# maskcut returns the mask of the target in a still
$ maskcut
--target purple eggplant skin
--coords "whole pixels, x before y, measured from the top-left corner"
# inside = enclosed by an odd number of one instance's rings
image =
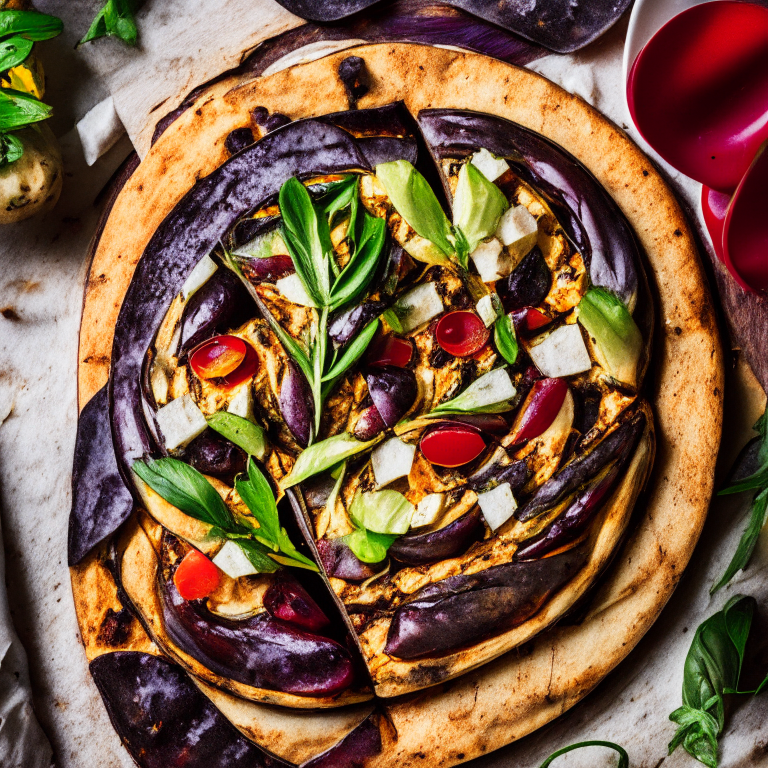
[[[256,218],[246,218],[239,222],[234,228],[232,232],[230,245],[232,249],[239,248],[252,240],[256,237],[267,233],[271,230],[278,228],[281,220],[279,216],[264,216]]]
[[[254,143],[255,139],[252,129],[248,127],[241,127],[234,130],[228,134],[225,140],[225,148],[230,155],[233,155]]]
[[[390,428],[397,424],[412,406],[417,396],[417,387],[415,374],[412,370],[393,366],[377,366],[371,368],[365,375],[366,381],[371,398],[385,424]]]
[[[364,59],[357,56],[347,56],[340,63],[337,70],[339,78],[344,85],[346,91],[350,109],[352,110],[356,109],[358,100],[368,93],[370,89],[368,82],[368,75]]]
[[[246,455],[241,449],[225,438],[210,429],[206,429],[203,433],[196,438],[186,447],[184,459],[201,473],[230,481],[237,474],[246,471]]]
[[[266,611],[240,621],[223,619],[210,613],[201,601],[186,601],[179,594],[171,578],[161,583],[163,621],[167,634],[177,646],[215,673],[254,687],[306,696],[333,696],[350,687],[354,679],[353,664],[348,651],[333,640],[309,632],[274,618]]]
[[[292,765],[267,753],[243,736],[193,683],[181,668],[158,656],[136,651],[120,651],[101,655],[91,661],[89,669],[104,702],[111,721],[126,748],[140,768],[167,768],[183,764],[185,768],[287,768]]]
[[[284,570],[278,572],[265,593],[263,599],[264,606],[272,617],[292,624],[313,633],[318,632],[329,625],[330,621],[314,600],[295,577]]]
[[[267,133],[270,133],[291,123],[291,118],[281,113],[274,113],[265,120],[264,127]]]
[[[587,549],[581,546],[543,560],[504,563],[470,575],[465,574],[449,577],[417,590],[409,601],[398,607],[390,624],[385,652],[400,659],[414,659],[427,655],[443,653],[474,643],[488,636],[517,626],[533,616],[552,594],[575,576],[587,561]]]
[[[569,462],[538,489],[527,503],[514,512],[517,519],[524,522],[533,518],[556,505],[568,495],[590,480],[613,461],[622,462],[629,456],[640,438],[646,423],[646,417],[643,412],[639,412],[600,441],[594,448]]]
[[[354,435],[358,440],[365,441],[371,440],[386,429],[386,425],[383,420],[376,406],[372,404],[362,413],[357,422],[354,429]]]
[[[381,753],[383,746],[380,725],[382,719],[380,714],[374,710],[371,714],[342,739],[341,741],[325,752],[302,764],[302,768],[361,768],[371,758]]]
[[[418,534],[406,534],[395,541],[389,549],[389,554],[396,560],[407,565],[415,566],[424,565],[460,555],[473,543],[481,538],[484,530],[481,512],[477,506],[448,525],[433,532]]]
[[[496,289],[506,312],[517,310],[527,306],[534,306],[540,305],[551,289],[552,278],[547,264],[539,247],[535,246],[506,279],[497,282]]]
[[[382,570],[385,565],[384,561],[375,564],[365,563],[359,560],[348,546],[340,539],[320,539],[316,544],[322,565],[328,576],[355,582],[363,582]]]
[[[120,475],[113,445],[109,416],[107,388],[103,386],[85,406],[79,416],[75,449],[72,483],[73,500],[69,519],[68,542],[68,563],[70,567],[76,565],[101,542],[115,532],[133,512],[133,499]]]
[[[588,170],[566,151],[538,134],[502,118],[461,110],[429,109],[419,113],[418,120],[430,148],[440,158],[467,154],[483,146],[495,155],[507,158],[514,171],[546,198],[555,215],[583,257],[593,284],[606,288],[620,297],[625,304],[632,306],[638,293],[641,253],[633,231],[616,203]]]
[[[309,385],[304,375],[290,359],[286,367],[286,372],[282,380],[278,403],[281,414],[290,432],[302,447],[306,447],[309,443],[314,417],[313,400]]]
[[[367,325],[382,314],[388,307],[387,302],[377,301],[367,301],[352,308],[335,314],[330,320],[328,327],[328,335],[337,349],[346,345]]]
[[[525,460],[519,460],[503,465],[499,461],[506,453],[503,448],[499,448],[490,461],[483,465],[472,475],[468,479],[467,485],[470,489],[481,492],[504,483],[509,483],[512,491],[516,491],[523,487],[528,480],[531,473]]]
[[[505,435],[509,430],[509,425],[504,417],[499,414],[467,413],[469,414],[452,414],[430,419],[430,421],[436,424],[458,424],[468,426],[486,434],[499,437]]]
[[[179,353],[183,356],[203,341],[218,332],[238,325],[246,320],[249,312],[253,310],[253,303],[238,277],[229,270],[220,267],[190,299],[185,308],[182,319],[182,329]]]
[[[141,405],[141,371],[146,352],[169,305],[191,270],[203,256],[209,254],[243,216],[277,195],[283,182],[292,176],[304,178],[312,175],[347,172],[351,169],[371,170],[349,133],[330,125],[310,119],[295,122],[271,133],[225,162],[222,166],[196,183],[158,227],[139,262],[116,323],[109,388],[110,409],[116,453],[123,478],[132,488],[131,465],[149,452],[151,444]]]

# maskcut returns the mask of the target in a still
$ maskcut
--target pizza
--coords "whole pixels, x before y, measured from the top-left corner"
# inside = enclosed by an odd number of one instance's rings
[[[461,107],[427,104],[416,110],[400,97],[367,105],[355,89],[366,75],[366,56],[338,56],[333,73],[349,109],[317,109],[291,120],[267,101],[226,113],[227,95],[208,101],[217,137],[209,168],[187,180],[173,171],[173,150],[163,156],[157,192],[172,190],[173,201],[136,235],[113,213],[98,248],[134,249],[137,259],[122,279],[106,383],[82,409],[76,454],[70,548],[75,599],[93,674],[116,728],[139,765],[166,765],[182,752],[191,765],[299,764],[350,765],[392,754],[401,734],[393,714],[405,695],[439,687],[533,642],[567,614],[583,608],[631,529],[634,506],[652,471],[656,420],[645,375],[652,363],[656,299],[647,276],[647,255],[616,200],[575,156],[543,134],[469,100]]]

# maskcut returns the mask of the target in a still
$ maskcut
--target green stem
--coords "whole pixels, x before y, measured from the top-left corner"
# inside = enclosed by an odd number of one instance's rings
[[[321,311],[314,345],[313,366],[313,378],[311,385],[313,395],[315,419],[314,437],[318,436],[320,428],[323,399],[323,393],[322,378],[324,373],[327,344],[327,334],[328,308],[324,307]]]

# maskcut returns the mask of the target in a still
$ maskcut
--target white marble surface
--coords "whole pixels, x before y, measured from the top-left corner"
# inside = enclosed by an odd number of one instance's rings
[[[0,516],[4,533],[9,600],[14,622],[29,654],[36,709],[62,768],[114,768],[133,765],[111,728],[79,647],[65,556],[71,462],[76,425],[75,384],[76,350],[86,250],[98,217],[97,193],[130,149],[125,139],[90,169],[85,164],[75,133],[70,132],[63,143],[67,175],[61,205],[49,217],[0,230],[0,312],[0,337],[0,402],[13,401],[13,413],[0,427]],[[514,766],[536,768],[548,753],[573,741],[591,738],[615,740],[629,748],[633,768],[694,765],[682,751],[665,760],[666,745],[674,730],[666,715],[679,705],[683,661],[695,626],[736,591],[752,594],[767,605],[766,573],[768,548],[761,546],[755,565],[711,601],[706,591],[731,555],[742,528],[746,500],[732,499],[715,503],[695,558],[665,613],[628,659],[581,704],[545,729],[519,743],[477,762],[478,767]],[[54,126],[59,135],[71,131],[73,124],[108,93],[94,75],[96,59],[120,48],[111,40],[100,50],[74,52],[73,46],[97,1],[40,0],[38,8],[64,15],[69,23],[65,38],[52,42],[44,53],[49,72],[50,98],[57,110]],[[621,88],[621,53],[624,25],[579,55],[540,60],[535,68],[586,98],[620,124],[626,125]],[[722,765],[728,768],[768,765],[768,696],[756,701],[745,699],[731,715],[723,740]],[[760,394],[730,386],[726,427],[730,443],[721,463],[727,466],[763,403]],[[615,759],[600,752],[563,757],[561,765],[599,768],[615,764]],[[160,0],[148,0],[146,14],[162,11]],[[680,190],[695,201],[696,186],[682,183]]]

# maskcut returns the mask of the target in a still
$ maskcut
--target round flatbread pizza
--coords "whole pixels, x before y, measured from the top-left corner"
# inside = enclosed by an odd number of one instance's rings
[[[668,599],[698,537],[709,498],[721,420],[722,368],[717,333],[693,241],[678,205],[647,159],[620,132],[583,103],[534,74],[476,55],[409,45],[370,45],[205,95],[171,124],[116,197],[94,252],[81,331],[80,401],[69,553],[76,607],[91,670],[117,731],[139,765],[267,765],[455,764],[528,733],[579,699],[634,646]],[[437,735],[452,721],[462,731],[447,745]],[[477,703],[464,717],[468,688]]]

